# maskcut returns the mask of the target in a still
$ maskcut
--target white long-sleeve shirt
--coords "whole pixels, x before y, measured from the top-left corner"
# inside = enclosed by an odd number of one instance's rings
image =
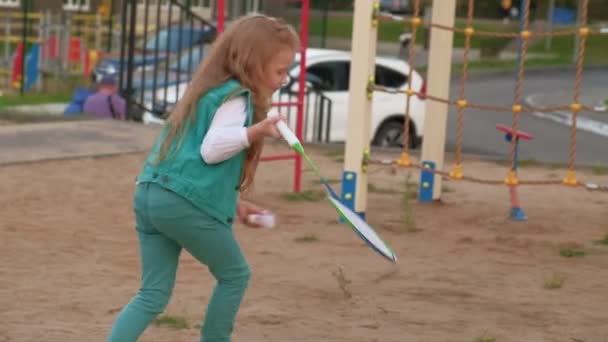
[[[219,107],[213,118],[209,129],[201,145],[200,153],[204,161],[209,164],[219,163],[230,158],[249,146],[247,131],[245,124],[247,118],[246,97],[240,96],[227,101]]]

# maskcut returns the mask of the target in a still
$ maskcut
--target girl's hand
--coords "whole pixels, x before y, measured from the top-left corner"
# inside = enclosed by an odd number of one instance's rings
[[[251,214],[260,214],[266,211],[262,208],[257,206],[250,202],[240,199],[238,200],[237,207],[237,216],[240,222],[251,227],[255,228],[259,228],[259,225],[248,222],[248,216]]]
[[[269,116],[265,119],[255,124],[248,128],[247,132],[249,141],[252,142],[264,137],[280,138],[281,135],[276,125],[278,121],[286,119],[282,116],[277,115],[275,116]]]

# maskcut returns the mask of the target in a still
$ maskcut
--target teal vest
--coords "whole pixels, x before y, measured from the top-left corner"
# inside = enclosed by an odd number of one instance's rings
[[[194,205],[227,225],[231,225],[234,220],[243,165],[247,151],[245,150],[222,162],[215,164],[206,164],[200,153],[201,144],[211,124],[214,115],[218,108],[227,100],[235,96],[245,95],[247,99],[247,118],[245,126],[251,125],[253,113],[253,109],[250,92],[246,89],[242,88],[238,82],[232,80],[209,91],[197,102],[195,120],[186,123],[182,135],[177,135],[172,144],[166,158],[158,163],[157,159],[162,143],[168,129],[166,125],[149,154],[137,181],[155,183],[182,196],[187,199]]]

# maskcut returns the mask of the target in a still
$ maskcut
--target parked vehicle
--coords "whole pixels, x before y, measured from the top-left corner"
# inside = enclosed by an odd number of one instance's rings
[[[410,102],[410,147],[414,148],[418,146],[421,141],[424,124],[426,83],[417,71],[412,71],[412,79],[408,81],[409,65],[405,62],[396,58],[376,57],[375,82],[378,85],[400,90],[400,94],[392,94],[380,92],[375,92],[373,97],[370,132],[373,145],[389,147],[402,146],[403,140],[406,104],[406,97],[403,92],[411,81],[413,90],[419,92],[422,96],[412,96]],[[324,49],[307,49],[307,81],[313,88],[322,92],[331,102],[330,141],[341,142],[346,140],[349,100],[350,64],[352,59],[350,52]],[[296,80],[299,76],[299,62],[290,72],[291,77]],[[297,84],[294,83],[292,91],[297,91]],[[311,127],[307,127],[307,132],[315,131]],[[315,120],[309,120],[309,125]]]
[[[389,12],[395,14],[404,14],[410,12],[410,1],[408,0],[381,0],[380,3],[380,9],[383,11]]]
[[[202,44],[209,44],[215,39],[216,33],[216,27],[209,23],[204,23],[201,25],[192,27],[189,25],[172,25],[164,28],[141,45],[144,47],[135,51],[138,53],[133,57],[133,63],[136,72],[152,70],[159,64],[177,54],[181,51],[186,50]],[[121,62],[121,56],[109,56],[100,60],[96,65],[92,71],[91,77],[94,82],[101,79],[104,75],[116,75],[120,72]],[[124,64],[128,60],[125,55]],[[126,72],[126,66],[122,69]]]
[[[410,82],[413,90],[419,92],[421,96],[412,96],[410,104],[410,147],[414,148],[420,145],[424,126],[426,82],[416,71],[412,71],[412,79],[408,81],[409,67],[407,63],[396,58],[376,57],[375,84],[399,90],[399,95],[380,92],[373,93],[370,133],[372,145],[388,147],[399,147],[403,145],[406,99],[404,92]],[[328,142],[344,142],[346,138],[349,106],[349,88],[351,56],[350,52],[334,50],[309,48],[307,54],[306,83],[308,96],[322,96],[331,103],[331,112],[324,116],[324,120],[328,120]],[[281,100],[281,94],[289,93],[293,97],[298,91],[298,80],[300,71],[299,56],[297,54],[296,61],[289,71],[291,81],[280,91],[274,95],[274,102]],[[169,110],[183,94],[189,81],[167,87],[165,112]],[[305,121],[305,141],[314,141],[318,135],[320,120],[308,118]],[[144,123],[163,123],[158,112],[144,112],[143,119]],[[164,98],[165,88],[157,90],[157,98]],[[295,128],[295,115],[290,117],[290,125]],[[312,113],[305,107],[304,113]],[[305,103],[315,103],[314,99]]]

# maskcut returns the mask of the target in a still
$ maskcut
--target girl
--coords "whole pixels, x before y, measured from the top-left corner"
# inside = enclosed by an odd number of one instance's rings
[[[201,342],[229,342],[235,319],[250,277],[250,269],[233,234],[232,225],[235,216],[246,224],[247,215],[262,212],[260,208],[239,198],[239,193],[248,189],[252,184],[260,156],[264,137],[280,137],[276,124],[280,117],[267,115],[271,96],[285,81],[299,45],[298,37],[292,28],[280,20],[260,15],[242,17],[233,23],[216,41],[211,52],[193,76],[192,80],[182,99],[178,103],[149,155],[137,180],[134,205],[141,258],[142,284],[138,293],[119,314],[109,336],[111,342],[135,342],[153,319],[164,310],[171,296],[180,252],[183,248],[208,268],[217,281],[201,330]]]

